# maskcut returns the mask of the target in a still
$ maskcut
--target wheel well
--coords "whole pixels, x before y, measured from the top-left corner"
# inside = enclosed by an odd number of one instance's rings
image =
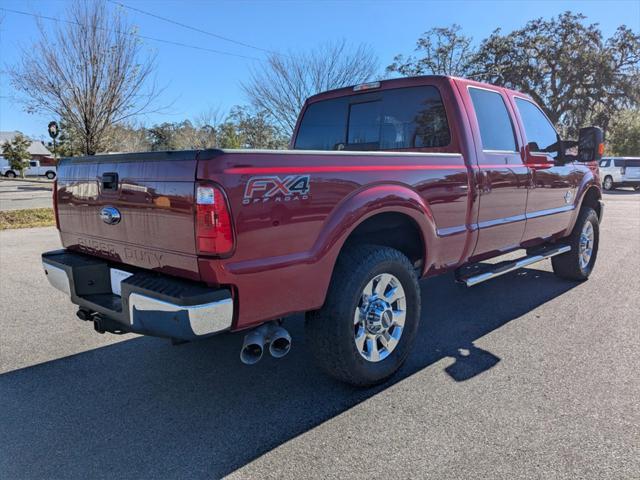
[[[424,261],[424,242],[420,230],[412,218],[400,213],[389,212],[375,215],[362,222],[348,237],[343,248],[360,244],[370,244],[387,246],[398,250],[408,257],[416,268],[421,267]]]
[[[599,218],[601,217],[601,206],[599,201],[601,197],[600,190],[596,187],[591,186],[584,195],[581,207],[587,206],[595,210]]]

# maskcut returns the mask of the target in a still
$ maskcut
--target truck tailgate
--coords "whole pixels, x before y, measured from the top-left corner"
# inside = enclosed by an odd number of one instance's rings
[[[108,259],[115,262],[198,280],[199,276],[196,253],[194,225],[194,186],[197,163],[197,151],[176,151],[105,155],[63,159],[59,164],[56,195],[61,240],[64,247]]]

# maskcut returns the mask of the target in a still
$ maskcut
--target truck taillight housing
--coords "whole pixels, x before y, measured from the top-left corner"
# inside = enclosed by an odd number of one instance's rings
[[[225,195],[219,188],[211,185],[198,185],[196,189],[196,241],[198,253],[210,255],[226,255],[232,252],[234,245],[234,239],[231,216]]]
[[[53,184],[52,195],[52,200],[56,227],[59,231],[60,229],[59,217],[58,210],[57,185],[57,180],[55,180]]]

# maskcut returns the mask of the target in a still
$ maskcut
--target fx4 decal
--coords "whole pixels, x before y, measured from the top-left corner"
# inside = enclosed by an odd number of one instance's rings
[[[290,175],[282,178],[278,176],[259,176],[251,177],[246,184],[243,201],[245,205],[253,203],[273,201],[277,202],[282,201],[303,200],[309,198],[310,186],[310,175]]]

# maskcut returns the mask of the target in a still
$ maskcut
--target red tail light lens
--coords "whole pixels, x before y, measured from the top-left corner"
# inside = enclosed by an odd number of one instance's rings
[[[234,243],[231,217],[225,196],[219,188],[209,185],[198,185],[196,191],[196,239],[198,252],[203,254],[218,255],[224,255],[230,253],[233,249]]]
[[[53,184],[52,199],[54,212],[56,227],[60,231],[60,227],[58,211],[57,187],[57,180],[55,180]]]

